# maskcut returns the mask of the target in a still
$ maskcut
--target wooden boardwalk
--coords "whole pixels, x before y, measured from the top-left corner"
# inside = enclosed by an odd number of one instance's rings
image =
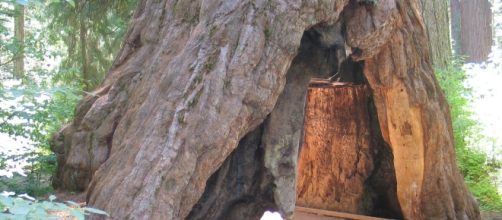
[[[295,209],[295,215],[294,220],[341,220],[345,219],[354,220],[387,220],[383,218],[372,217],[354,214],[340,212],[332,211],[317,209],[301,207],[297,206]]]

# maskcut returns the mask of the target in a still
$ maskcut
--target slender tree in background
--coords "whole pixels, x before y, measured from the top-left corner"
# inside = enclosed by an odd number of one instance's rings
[[[453,41],[455,55],[465,56],[465,62],[481,62],[486,61],[491,51],[491,47],[493,43],[492,26],[492,17],[491,4],[489,0],[451,0],[451,26]]]
[[[80,68],[81,74],[81,78],[84,84],[84,90],[87,91],[91,90],[94,86],[91,86],[92,77],[89,71],[89,59],[87,51],[88,49],[87,44],[87,36],[88,34],[86,18],[87,20],[87,14],[83,13],[85,9],[86,0],[80,1],[79,2],[77,9],[80,11],[78,20],[79,26],[78,30],[79,30],[80,56],[81,70]],[[97,77],[100,78],[102,77]]]
[[[15,41],[17,45],[17,52],[14,56],[14,66],[13,71],[15,78],[21,79],[24,78],[24,74],[25,70],[24,65],[25,52],[24,54],[25,46],[25,9],[24,5],[20,4],[15,4],[14,31],[14,35]]]

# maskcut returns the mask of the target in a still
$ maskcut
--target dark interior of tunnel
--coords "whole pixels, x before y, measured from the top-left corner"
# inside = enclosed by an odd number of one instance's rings
[[[336,76],[332,78],[332,81],[342,82],[356,84],[354,85],[366,84],[366,80],[363,74],[364,61],[354,61],[350,55],[356,50],[345,45],[344,34],[344,29],[343,25],[334,24],[334,25],[319,24],[305,31],[302,38],[299,52],[292,65],[296,62],[301,62],[312,65],[305,68],[310,71],[316,71],[316,73],[310,73],[310,76],[324,79],[328,79],[336,74]],[[326,35],[337,35],[334,40],[330,37],[322,37]],[[325,38],[329,38],[326,40],[322,40]],[[297,60],[302,59],[302,61]]]
[[[389,146],[383,139],[380,129],[375,106],[372,100],[370,100],[368,112],[370,120],[370,130],[372,134],[374,146],[376,147],[376,152],[374,162],[374,169],[372,173],[366,181],[365,186],[368,190],[368,192],[371,196],[371,201],[373,205],[373,209],[369,212],[372,216],[393,219],[403,219],[400,205],[397,196],[397,185],[393,159],[393,155]]]
[[[261,146],[261,138],[263,131],[263,126],[260,126],[253,131],[249,133],[240,141],[238,146],[230,155],[219,169],[208,179],[205,191],[203,195],[197,204],[193,208],[187,219],[223,219],[259,219],[266,210],[276,210],[273,200],[273,186],[271,177],[264,167],[264,150]]]
[[[319,24],[304,32],[297,55],[293,60],[286,76],[286,85],[273,110],[263,123],[241,139],[237,147],[214,174],[208,180],[203,194],[198,202],[193,208],[187,219],[259,219],[266,210],[274,211],[279,209],[273,191],[278,187],[294,187],[294,180],[287,186],[278,186],[274,181],[275,177],[265,164],[265,155],[268,147],[276,147],[268,144],[266,140],[282,138],[280,132],[273,132],[277,130],[292,132],[299,130],[303,132],[303,121],[306,93],[313,78],[327,79],[338,73],[337,77],[332,81],[354,85],[366,85],[366,80],[363,73],[364,61],[355,61],[348,55],[341,56],[340,53],[348,51],[344,44],[327,45],[321,41],[322,30],[330,28]],[[367,111],[371,119],[372,131],[378,139],[375,146],[376,160],[374,171],[365,183],[372,209],[366,211],[371,215],[398,219],[402,217],[396,196],[396,186],[391,152],[382,140],[373,103],[369,103],[371,107]],[[285,156],[276,162],[284,169],[289,169],[292,173],[296,172],[296,164],[298,154]],[[295,148],[297,152],[301,151],[302,139],[288,140],[289,145],[283,148]],[[286,115],[290,118],[275,117],[275,115]],[[343,28],[341,28],[338,34],[343,36]],[[287,150],[281,148],[281,152],[287,152]]]

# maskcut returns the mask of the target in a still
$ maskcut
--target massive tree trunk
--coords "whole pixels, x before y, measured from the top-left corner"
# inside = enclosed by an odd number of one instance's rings
[[[353,50],[351,68],[361,75],[348,78],[367,83],[370,88],[383,139],[391,149],[395,171],[397,200],[404,218],[411,219],[479,219],[477,206],[467,190],[455,164],[448,108],[432,72],[425,28],[420,13],[420,6],[416,0],[381,0],[374,6],[347,0],[318,1],[199,1],[143,0],[138,6],[121,51],[102,85],[91,95],[85,97],[77,108],[75,120],[56,135],[54,149],[58,156],[58,170],[54,180],[55,186],[69,190],[87,190],[89,205],[107,210],[115,219],[236,219],[256,219],[266,209],[280,210],[287,219],[292,217],[296,199],[295,184],[298,153],[302,135],[305,95],[311,77],[327,77],[338,68],[331,57],[332,50],[320,44],[311,28],[315,26],[326,26],[342,19],[347,43]]]
[[[465,56],[466,62],[482,62],[487,60],[490,53],[493,42],[492,29],[492,17],[491,4],[489,0],[451,0],[451,9],[452,19],[451,23],[452,35],[454,42],[454,50],[456,55]]]

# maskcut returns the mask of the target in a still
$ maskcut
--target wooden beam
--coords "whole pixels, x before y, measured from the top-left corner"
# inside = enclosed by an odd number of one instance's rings
[[[348,213],[339,212],[326,210],[317,209],[309,208],[298,206],[296,206],[295,211],[296,212],[302,212],[309,213],[331,217],[341,218],[353,220],[387,220],[384,218],[382,218],[367,216],[360,215]]]

